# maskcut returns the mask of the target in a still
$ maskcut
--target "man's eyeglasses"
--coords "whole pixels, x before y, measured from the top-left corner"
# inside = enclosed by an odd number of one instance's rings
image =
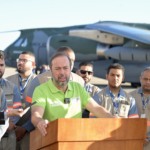
[[[20,58],[16,59],[16,62],[20,62],[27,63],[29,61],[33,62],[31,61],[33,60],[23,59],[18,59]]]
[[[80,70],[81,75],[82,74],[84,74],[88,73],[88,75],[92,75],[94,73],[90,71]]]

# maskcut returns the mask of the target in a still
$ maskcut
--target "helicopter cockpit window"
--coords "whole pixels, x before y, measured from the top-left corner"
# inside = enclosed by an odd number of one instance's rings
[[[14,45],[16,47],[26,47],[28,43],[27,38],[23,39],[24,38],[20,38]]]

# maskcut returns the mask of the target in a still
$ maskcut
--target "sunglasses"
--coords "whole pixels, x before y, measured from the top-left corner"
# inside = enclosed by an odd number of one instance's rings
[[[90,71],[80,70],[81,75],[82,74],[84,74],[88,73],[88,75],[92,75],[94,73]]]

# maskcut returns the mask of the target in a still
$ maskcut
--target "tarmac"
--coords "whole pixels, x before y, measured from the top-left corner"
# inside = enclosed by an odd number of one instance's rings
[[[107,86],[107,80],[96,77],[93,77],[91,81],[91,83],[96,85],[100,87],[101,88],[103,88]],[[16,73],[17,73],[16,70],[16,68],[6,66],[4,77],[5,78]],[[122,83],[122,88],[125,89],[126,92],[129,92],[136,89],[136,88],[131,87],[130,83]]]

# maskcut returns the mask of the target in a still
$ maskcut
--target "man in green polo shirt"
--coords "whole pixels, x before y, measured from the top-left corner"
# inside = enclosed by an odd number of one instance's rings
[[[43,84],[42,84],[35,89],[32,99],[36,104],[32,106],[32,124],[39,129],[44,137],[47,133],[46,129],[48,122],[55,120],[59,118],[81,118],[82,116],[82,112],[83,108],[87,109],[91,112],[97,117],[112,117],[112,115],[106,110],[95,102],[80,84],[76,82],[70,81],[69,82],[71,70],[71,61],[69,57],[63,53],[57,53],[51,58],[50,63],[50,67],[52,75],[52,79]]]

